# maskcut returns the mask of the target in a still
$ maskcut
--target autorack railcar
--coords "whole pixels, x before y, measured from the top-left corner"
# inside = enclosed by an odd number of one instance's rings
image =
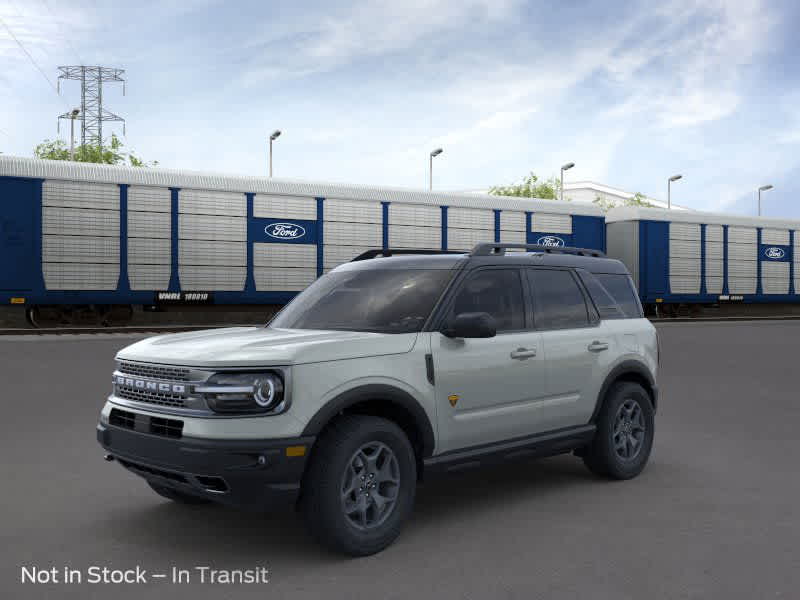
[[[673,211],[643,207],[625,207],[610,210],[606,216],[608,254],[623,261],[634,277],[642,302],[651,314],[675,315],[677,310],[684,307],[691,309],[722,303],[761,304],[797,304],[800,300],[800,286],[796,280],[800,263],[800,221],[689,211]]]
[[[163,307],[175,304],[242,305],[283,305],[319,276],[371,248],[467,250],[479,242],[494,241],[582,247],[605,251],[605,226],[602,212],[596,206],[480,194],[448,193],[104,165],[0,156],[0,253],[0,304],[24,307],[31,321],[69,323],[79,313],[94,316],[106,323],[125,321],[132,306]]]

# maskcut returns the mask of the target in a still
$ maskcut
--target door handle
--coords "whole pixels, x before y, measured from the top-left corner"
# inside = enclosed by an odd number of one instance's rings
[[[510,355],[511,358],[517,360],[523,360],[528,358],[535,357],[537,352],[536,349],[517,348],[519,349],[511,352]]]
[[[609,348],[609,344],[604,342],[594,341],[588,346],[588,350],[592,352],[598,352],[606,350]]]

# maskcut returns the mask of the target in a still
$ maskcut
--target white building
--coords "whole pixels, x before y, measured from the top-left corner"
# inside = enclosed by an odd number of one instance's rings
[[[564,193],[565,199],[569,198],[572,202],[593,203],[598,196],[608,201],[613,202],[619,206],[623,206],[625,200],[631,199],[636,193],[626,191],[604,184],[588,181],[564,182]],[[667,208],[667,202],[649,197],[645,195],[644,200],[655,207],[662,208]],[[681,210],[691,210],[686,207],[677,205],[673,202],[671,208]]]

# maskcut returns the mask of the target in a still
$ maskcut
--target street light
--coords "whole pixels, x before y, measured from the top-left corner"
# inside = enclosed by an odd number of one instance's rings
[[[70,141],[70,161],[74,161],[74,122],[77,117],[80,113],[80,108],[75,108],[70,111],[69,115],[71,124]]]
[[[683,177],[681,174],[678,174],[674,175],[668,179],[668,209],[671,209],[671,183],[675,181],[679,180]]]
[[[438,148],[430,152],[429,163],[429,190],[432,190],[432,166],[433,158],[439,155],[443,152],[443,148]]]
[[[762,191],[766,191],[772,189],[773,185],[769,184],[765,185],[758,188],[758,216],[761,216],[761,195]]]
[[[560,200],[563,201],[563,187],[564,171],[571,169],[575,166],[575,162],[568,162],[561,167],[560,172]]]
[[[281,134],[281,130],[276,130],[269,136],[269,177],[272,177],[273,173],[273,151],[272,147],[273,145],[273,141],[277,139]]]

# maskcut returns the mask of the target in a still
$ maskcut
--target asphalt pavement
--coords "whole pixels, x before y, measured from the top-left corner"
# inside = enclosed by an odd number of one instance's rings
[[[797,380],[800,321],[777,322],[667,324],[659,327],[662,349],[661,398],[654,449],[649,466],[639,478],[626,482],[607,482],[591,476],[578,459],[566,456],[450,475],[426,482],[419,490],[414,514],[397,543],[378,555],[360,559],[343,558],[320,549],[306,534],[301,518],[288,507],[263,517],[215,506],[187,507],[170,503],[152,493],[143,481],[104,461],[94,435],[97,414],[109,389],[115,351],[138,338],[124,335],[97,335],[0,338],[0,377],[3,383],[0,433],[0,598],[227,598],[307,598],[311,599],[456,598],[727,599],[800,598],[800,478],[797,468],[800,403]],[[139,567],[148,583],[89,583],[98,578],[118,576]],[[243,569],[259,581],[239,584],[209,583],[212,574],[218,580]],[[190,583],[172,583],[173,567],[188,573]],[[23,575],[58,583],[22,583]],[[75,580],[65,583],[65,567]]]

